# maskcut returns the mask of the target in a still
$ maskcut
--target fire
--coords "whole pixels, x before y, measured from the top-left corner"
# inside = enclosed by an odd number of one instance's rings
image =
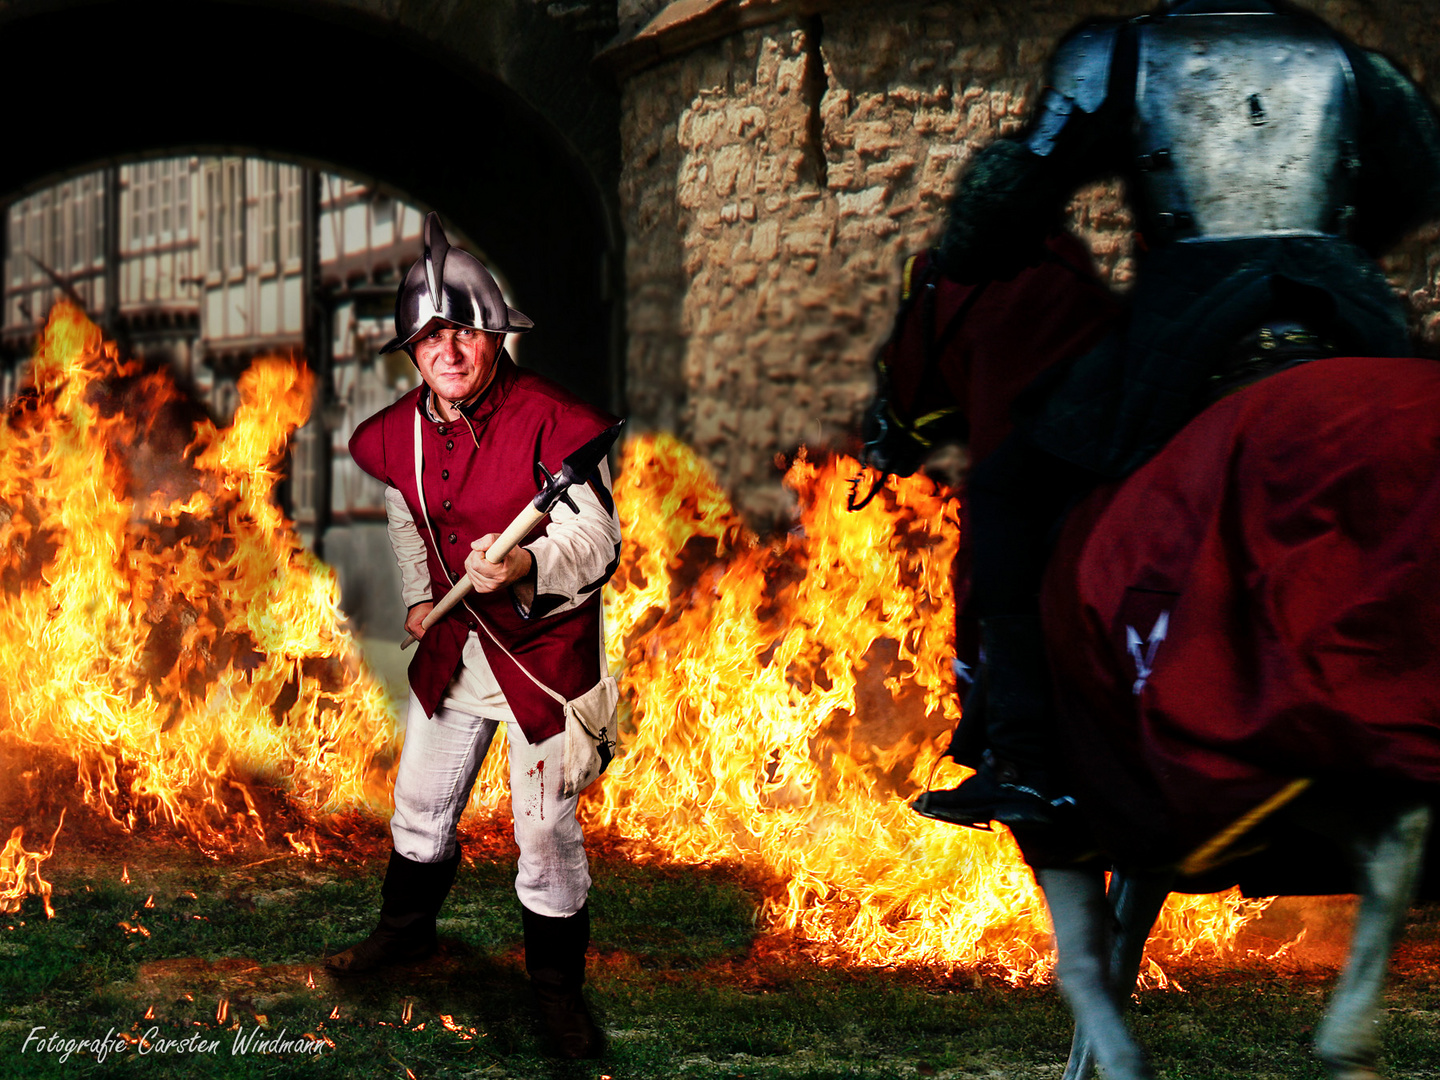
[[[303,549],[272,498],[287,437],[309,411],[310,374],[281,359],[260,359],[240,378],[240,408],[224,431],[189,407],[167,374],[124,361],[77,308],[62,303],[54,307],[33,359],[33,388],[8,405],[0,429],[0,737],[11,746],[54,749],[75,760],[85,803],[127,831],[143,819],[180,825],[206,850],[225,846],[238,825],[266,840],[264,823],[252,797],[252,780],[266,779],[320,810],[356,804],[385,788],[373,765],[393,748],[388,702],[380,685],[364,670],[341,620],[334,574]]]
[[[959,543],[958,504],[924,477],[889,481],[885,495],[853,515],[844,509],[845,481],[859,466],[844,456],[819,465],[798,457],[784,480],[799,498],[800,525],[787,536],[765,542],[747,530],[703,466],[675,439],[663,436],[631,443],[615,490],[628,543],[606,600],[612,662],[632,710],[613,775],[581,807],[588,820],[649,841],[680,861],[734,860],[765,868],[778,885],[764,906],[765,925],[799,933],[827,956],[880,964],[923,962],[994,965],[1015,982],[1044,976],[1050,969],[1049,926],[1042,899],[1008,838],[924,821],[908,810],[907,801],[926,786],[958,783],[966,771],[940,757],[959,712],[952,672],[954,605],[950,568]],[[1231,897],[1175,898],[1158,928],[1172,955],[1224,944],[1265,905]]]
[[[615,489],[627,543],[605,601],[611,662],[625,690],[621,753],[609,776],[582,799],[582,817],[686,863],[743,862],[768,880],[763,925],[811,941],[817,955],[856,962],[982,964],[1020,982],[1049,972],[1049,925],[1031,877],[1005,838],[924,822],[905,805],[925,785],[957,783],[962,773],[939,757],[958,712],[952,672],[954,602],[949,569],[960,539],[956,501],[923,478],[894,482],[859,514],[843,510],[850,460],[795,461],[785,480],[799,500],[799,527],[767,541],[747,529],[705,467],[674,438],[633,440]],[[241,407],[223,431],[187,404],[168,376],[124,361],[75,307],[54,309],[34,357],[33,386],[5,408],[0,426],[0,747],[73,760],[85,804],[126,831],[145,821],[181,827],[207,852],[225,848],[245,834],[311,859],[324,855],[312,822],[284,831],[267,820],[257,781],[317,813],[364,805],[386,809],[396,740],[390,701],[362,664],[340,614],[334,574],[305,551],[273,499],[286,440],[310,407],[310,375],[293,361],[261,359],[240,379]],[[1231,898],[1183,900],[1161,923],[1171,955],[1223,944],[1262,906]],[[505,754],[490,753],[470,808],[506,810]],[[20,842],[16,836],[1,859],[0,893],[12,888]]]
[[[40,867],[53,853],[56,839],[64,822],[64,812],[62,808],[59,822],[49,844],[44,851],[32,852],[23,848],[24,829],[21,825],[15,827],[0,854],[0,913],[13,914],[20,912],[25,895],[40,896],[47,917],[53,917],[55,912],[51,902],[52,884],[40,876]]]
[[[467,1027],[457,1023],[451,1015],[445,1014],[439,1014],[439,1018],[446,1030],[456,1035],[463,1041],[470,1041],[476,1038],[479,1034],[478,1030],[473,1027]]]

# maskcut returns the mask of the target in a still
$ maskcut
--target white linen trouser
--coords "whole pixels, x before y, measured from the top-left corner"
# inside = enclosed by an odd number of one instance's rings
[[[406,732],[394,788],[395,809],[390,824],[396,852],[416,862],[431,863],[447,860],[455,851],[456,828],[499,722],[441,706],[431,718],[411,693]],[[575,816],[578,796],[560,797],[565,737],[563,732],[532,746],[515,722],[507,729],[514,835],[520,851],[515,889],[522,905],[533,912],[550,917],[569,917],[584,905],[591,882],[581,826]]]

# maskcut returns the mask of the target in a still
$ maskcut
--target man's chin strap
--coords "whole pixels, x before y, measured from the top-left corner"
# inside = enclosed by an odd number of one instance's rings
[[[451,405],[466,424],[471,434],[477,450],[480,449],[478,437],[468,416],[465,410],[459,402],[450,402]],[[483,392],[483,388],[480,394],[472,395],[471,401],[478,400],[478,398]]]

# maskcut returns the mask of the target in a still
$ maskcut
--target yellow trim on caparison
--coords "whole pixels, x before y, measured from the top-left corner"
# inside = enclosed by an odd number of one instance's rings
[[[1188,876],[1201,874],[1228,860],[1222,857],[1238,839],[1268,817],[1303,793],[1313,782],[1311,778],[1301,778],[1290,782],[1281,790],[1250,810],[1197,848],[1180,863],[1179,869],[1181,873]]]

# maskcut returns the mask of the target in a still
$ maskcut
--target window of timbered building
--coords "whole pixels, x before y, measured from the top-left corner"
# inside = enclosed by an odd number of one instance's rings
[[[68,268],[70,252],[70,234],[73,223],[72,207],[71,203],[72,189],[71,184],[64,184],[59,189],[54,209],[57,226],[54,245],[52,267],[58,273],[62,273]]]
[[[224,196],[228,228],[226,250],[226,268],[231,271],[243,271],[245,266],[244,160],[240,159],[227,159],[224,164]]]
[[[159,234],[159,180],[160,162],[151,161],[146,164],[146,221],[145,240],[152,245]]]
[[[64,245],[64,200],[58,194],[50,200],[49,227],[49,242],[46,246],[45,257],[51,269],[63,269]]]
[[[206,184],[205,209],[209,219],[207,269],[212,273],[244,271],[245,261],[244,164],[243,159],[225,159],[207,167],[205,174]]]
[[[103,180],[97,180],[93,193],[91,205],[91,226],[93,239],[92,254],[92,262],[99,263],[105,258],[105,193]]]
[[[182,235],[189,235],[190,213],[190,163],[183,160],[177,163],[176,190],[176,211],[177,217],[176,232]]]
[[[83,268],[87,260],[86,245],[89,239],[88,216],[90,206],[93,177],[87,176],[80,179],[76,196],[72,204],[73,219],[70,232],[71,244],[70,266],[77,269]]]
[[[26,256],[26,280],[33,282],[39,280],[41,273],[36,261],[42,250],[45,207],[42,198],[33,198],[30,202],[29,212],[27,216],[27,225],[25,246]]]
[[[302,172],[301,168],[296,166],[284,166],[282,170],[282,181],[284,189],[284,231],[285,235],[284,256],[286,264],[298,263],[302,256],[302,230],[303,210],[301,194]]]
[[[10,251],[8,261],[7,278],[12,284],[19,285],[24,279],[24,265],[27,261],[24,255],[25,245],[24,233],[25,225],[25,204],[23,201],[11,205],[9,213],[9,234],[11,241],[9,245]]]
[[[372,196],[371,209],[372,222],[371,243],[376,245],[393,242],[395,238],[395,200],[381,193],[376,193]]]
[[[47,259],[51,224],[50,217],[50,208],[52,200],[52,192],[46,191],[39,196],[35,225],[35,232],[30,251],[32,268],[31,281],[36,282],[44,279],[39,264]]]
[[[205,172],[206,186],[205,210],[208,216],[208,245],[207,268],[210,273],[219,274],[224,268],[224,242],[226,234],[226,222],[222,178],[218,167],[209,167]]]
[[[280,229],[279,212],[281,166],[277,162],[261,161],[259,165],[260,181],[260,260],[262,268],[274,268],[279,262]]]
[[[167,239],[172,236],[175,230],[174,219],[174,178],[176,162],[172,160],[166,160],[161,165],[160,211],[160,234]]]
[[[129,166],[124,169],[126,197],[128,201],[130,211],[129,232],[129,245],[138,245],[143,234],[143,180],[140,166]]]

